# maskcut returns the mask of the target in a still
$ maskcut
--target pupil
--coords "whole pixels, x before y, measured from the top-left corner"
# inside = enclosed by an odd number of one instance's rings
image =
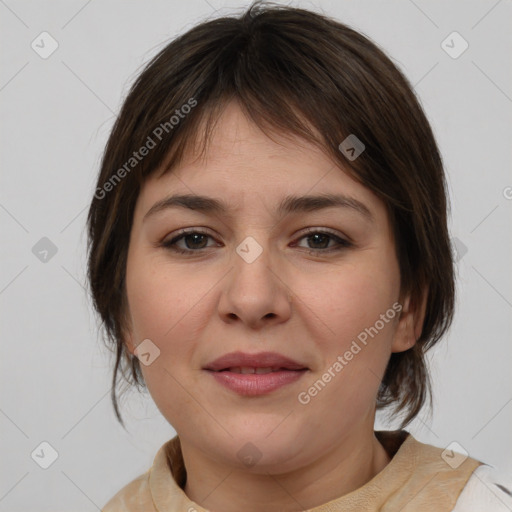
[[[328,237],[326,236],[328,235],[320,234],[314,234],[316,235],[312,235],[310,238],[314,239],[313,244],[317,243],[319,238],[324,240],[324,243]],[[324,244],[322,244],[320,240],[320,244],[322,245],[326,245]],[[327,241],[328,243],[328,240]]]
[[[204,248],[204,243],[202,246],[198,247],[193,244],[199,243],[201,246],[200,241],[201,243],[201,238],[206,238],[205,235],[201,234],[191,234],[186,236],[186,244],[187,248],[191,249],[191,248]],[[189,243],[188,243],[191,238],[192,240],[192,247],[191,247]]]

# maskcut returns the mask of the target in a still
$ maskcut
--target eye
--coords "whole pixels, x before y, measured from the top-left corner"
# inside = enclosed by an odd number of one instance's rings
[[[207,243],[208,238],[213,239],[211,235],[205,232],[196,230],[181,230],[180,234],[170,240],[166,241],[161,244],[164,247],[179,253],[186,253],[199,252],[199,250],[212,246],[213,245],[208,246]],[[181,246],[177,244],[181,242]]]
[[[200,253],[202,249],[218,246],[216,242],[212,244],[208,245],[208,239],[214,240],[209,233],[195,229],[191,230],[182,229],[178,235],[167,241],[161,242],[161,246],[178,253],[185,254]],[[305,235],[299,238],[299,241],[304,240],[309,246],[304,246],[295,242],[292,246],[302,247],[310,250],[306,251],[312,254],[328,253],[341,250],[346,248],[352,246],[352,243],[345,239],[328,231],[312,230]]]
[[[310,250],[308,252],[315,254],[323,252],[324,253],[341,250],[351,246],[351,242],[343,238],[328,231],[315,231],[311,230],[304,236],[298,239],[301,240],[305,240],[308,245],[306,248]],[[330,243],[334,241],[334,246]],[[297,245],[300,247],[305,247],[303,246]]]

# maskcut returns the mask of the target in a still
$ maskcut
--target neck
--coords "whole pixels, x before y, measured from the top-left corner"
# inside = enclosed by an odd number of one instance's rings
[[[182,450],[187,473],[187,481],[184,491],[191,500],[212,511],[235,512],[242,510],[249,512],[295,512],[316,507],[352,492],[367,483],[390,462],[389,456],[370,430],[347,437],[326,453],[305,466],[283,473],[271,475],[267,472],[260,474],[218,464],[215,460],[205,456],[188,443],[182,441]]]

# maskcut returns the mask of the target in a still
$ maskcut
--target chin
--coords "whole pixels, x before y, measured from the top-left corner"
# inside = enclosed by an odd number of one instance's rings
[[[295,469],[301,465],[302,460],[306,455],[307,447],[311,445],[305,432],[300,433],[289,425],[284,426],[282,414],[278,419],[274,417],[270,420],[251,423],[251,418],[246,418],[243,425],[233,426],[228,430],[234,437],[223,436],[223,441],[210,445],[209,450],[222,451],[216,455],[224,457],[228,454],[229,463],[243,469],[256,473],[280,474]],[[212,443],[212,437],[208,441]]]

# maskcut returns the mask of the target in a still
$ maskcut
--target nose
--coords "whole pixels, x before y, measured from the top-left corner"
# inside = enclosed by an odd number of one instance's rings
[[[264,248],[260,255],[253,261],[245,259],[235,252],[233,260],[234,267],[226,277],[218,307],[220,315],[225,322],[229,323],[240,322],[253,329],[257,329],[270,325],[277,324],[287,321],[290,317],[292,308],[291,303],[291,291],[282,276],[283,272],[273,264],[269,248]]]

